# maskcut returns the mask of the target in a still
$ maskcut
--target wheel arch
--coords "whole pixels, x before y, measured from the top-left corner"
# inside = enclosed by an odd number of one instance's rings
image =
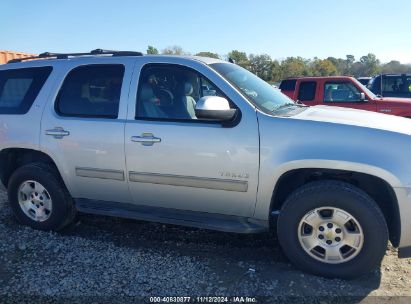
[[[56,163],[53,158],[49,155],[41,151],[32,149],[22,148],[7,148],[0,151],[0,180],[7,189],[8,182],[11,176],[15,170],[24,165],[31,163],[44,163],[50,165],[57,171],[64,182]]]
[[[269,214],[278,212],[286,199],[290,194],[298,188],[312,181],[325,180],[335,180],[347,182],[357,187],[367,193],[370,197],[374,199],[383,213],[388,226],[390,236],[390,240],[395,247],[399,245],[401,234],[401,221],[398,200],[394,190],[394,185],[399,181],[388,172],[380,172],[382,176],[366,172],[347,169],[338,169],[323,167],[307,167],[303,168],[293,168],[282,173],[278,178],[275,184],[270,203]],[[376,172],[383,170],[380,169]]]

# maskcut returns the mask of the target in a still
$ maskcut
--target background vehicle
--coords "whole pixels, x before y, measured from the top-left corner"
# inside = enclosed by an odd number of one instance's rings
[[[411,74],[384,74],[373,77],[370,81],[367,87],[375,94],[386,97],[398,97],[411,98]]]
[[[283,80],[280,86],[281,92],[285,94],[294,100],[301,102],[308,105],[324,105],[331,106],[346,107],[389,114],[406,117],[411,117],[411,99],[390,97],[385,98],[377,96],[358,82],[355,78],[343,76],[332,76],[328,77],[302,77]]]
[[[367,86],[369,82],[371,79],[371,77],[358,77],[357,80],[362,84],[365,86]]]
[[[322,106],[310,107],[295,103],[255,75],[236,65],[216,59],[172,56],[144,56],[137,52],[116,52],[97,49],[89,53],[71,54],[44,54],[27,62],[16,60],[0,67],[0,179],[7,188],[9,202],[17,221],[39,230],[61,230],[72,222],[77,212],[116,216],[240,233],[260,233],[277,227],[278,238],[285,255],[298,267],[316,274],[331,277],[350,278],[367,272],[378,266],[384,256],[388,240],[399,249],[399,257],[411,257],[411,199],[409,195],[411,135],[411,121],[389,115]],[[202,85],[216,92],[215,96],[207,96]],[[340,90],[340,83],[330,85]]]

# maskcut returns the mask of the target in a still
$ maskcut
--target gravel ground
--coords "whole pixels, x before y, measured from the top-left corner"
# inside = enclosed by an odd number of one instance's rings
[[[282,254],[275,236],[269,234],[253,235],[241,235],[99,216],[80,215],[77,223],[62,233],[41,232],[19,225],[11,215],[5,192],[0,188],[0,302],[7,303],[27,301],[47,302],[132,303],[150,302],[150,296],[231,296],[243,296],[254,297],[258,303],[277,301],[290,302],[344,303],[349,302],[382,303],[390,299],[390,303],[409,303],[411,292],[411,259],[397,259],[396,249],[388,248],[381,269],[353,281],[333,280],[309,275],[294,268]]]

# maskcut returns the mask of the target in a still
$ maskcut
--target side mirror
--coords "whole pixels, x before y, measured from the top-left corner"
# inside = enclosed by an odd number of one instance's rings
[[[366,97],[364,92],[361,92],[360,95],[360,100],[361,102],[365,102],[366,101]]]
[[[204,96],[199,99],[196,104],[195,109],[195,113],[198,118],[210,120],[221,121],[228,121],[233,119],[237,113],[237,109],[231,109],[228,101],[224,98],[216,96]]]

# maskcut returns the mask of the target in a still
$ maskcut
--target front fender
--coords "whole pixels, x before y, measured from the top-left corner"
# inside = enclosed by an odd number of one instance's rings
[[[260,136],[260,163],[259,184],[254,216],[259,219],[268,220],[272,195],[276,184],[283,174],[296,169],[313,168],[350,171],[362,173],[377,177],[387,182],[394,190],[411,187],[411,164],[407,151],[411,151],[411,139],[410,135],[383,130],[344,124],[298,119],[291,117],[275,117],[258,113]]]
[[[393,188],[399,188],[400,180],[395,175],[388,171],[378,167],[366,164],[346,161],[311,159],[301,159],[299,160],[295,160],[289,161],[269,170],[260,170],[260,178],[259,191],[257,197],[257,202],[254,216],[257,218],[266,220],[269,214],[271,201],[275,186],[282,176],[288,172],[298,169],[308,169],[312,168],[319,169],[342,170],[367,174],[373,176],[377,177],[385,181]]]

